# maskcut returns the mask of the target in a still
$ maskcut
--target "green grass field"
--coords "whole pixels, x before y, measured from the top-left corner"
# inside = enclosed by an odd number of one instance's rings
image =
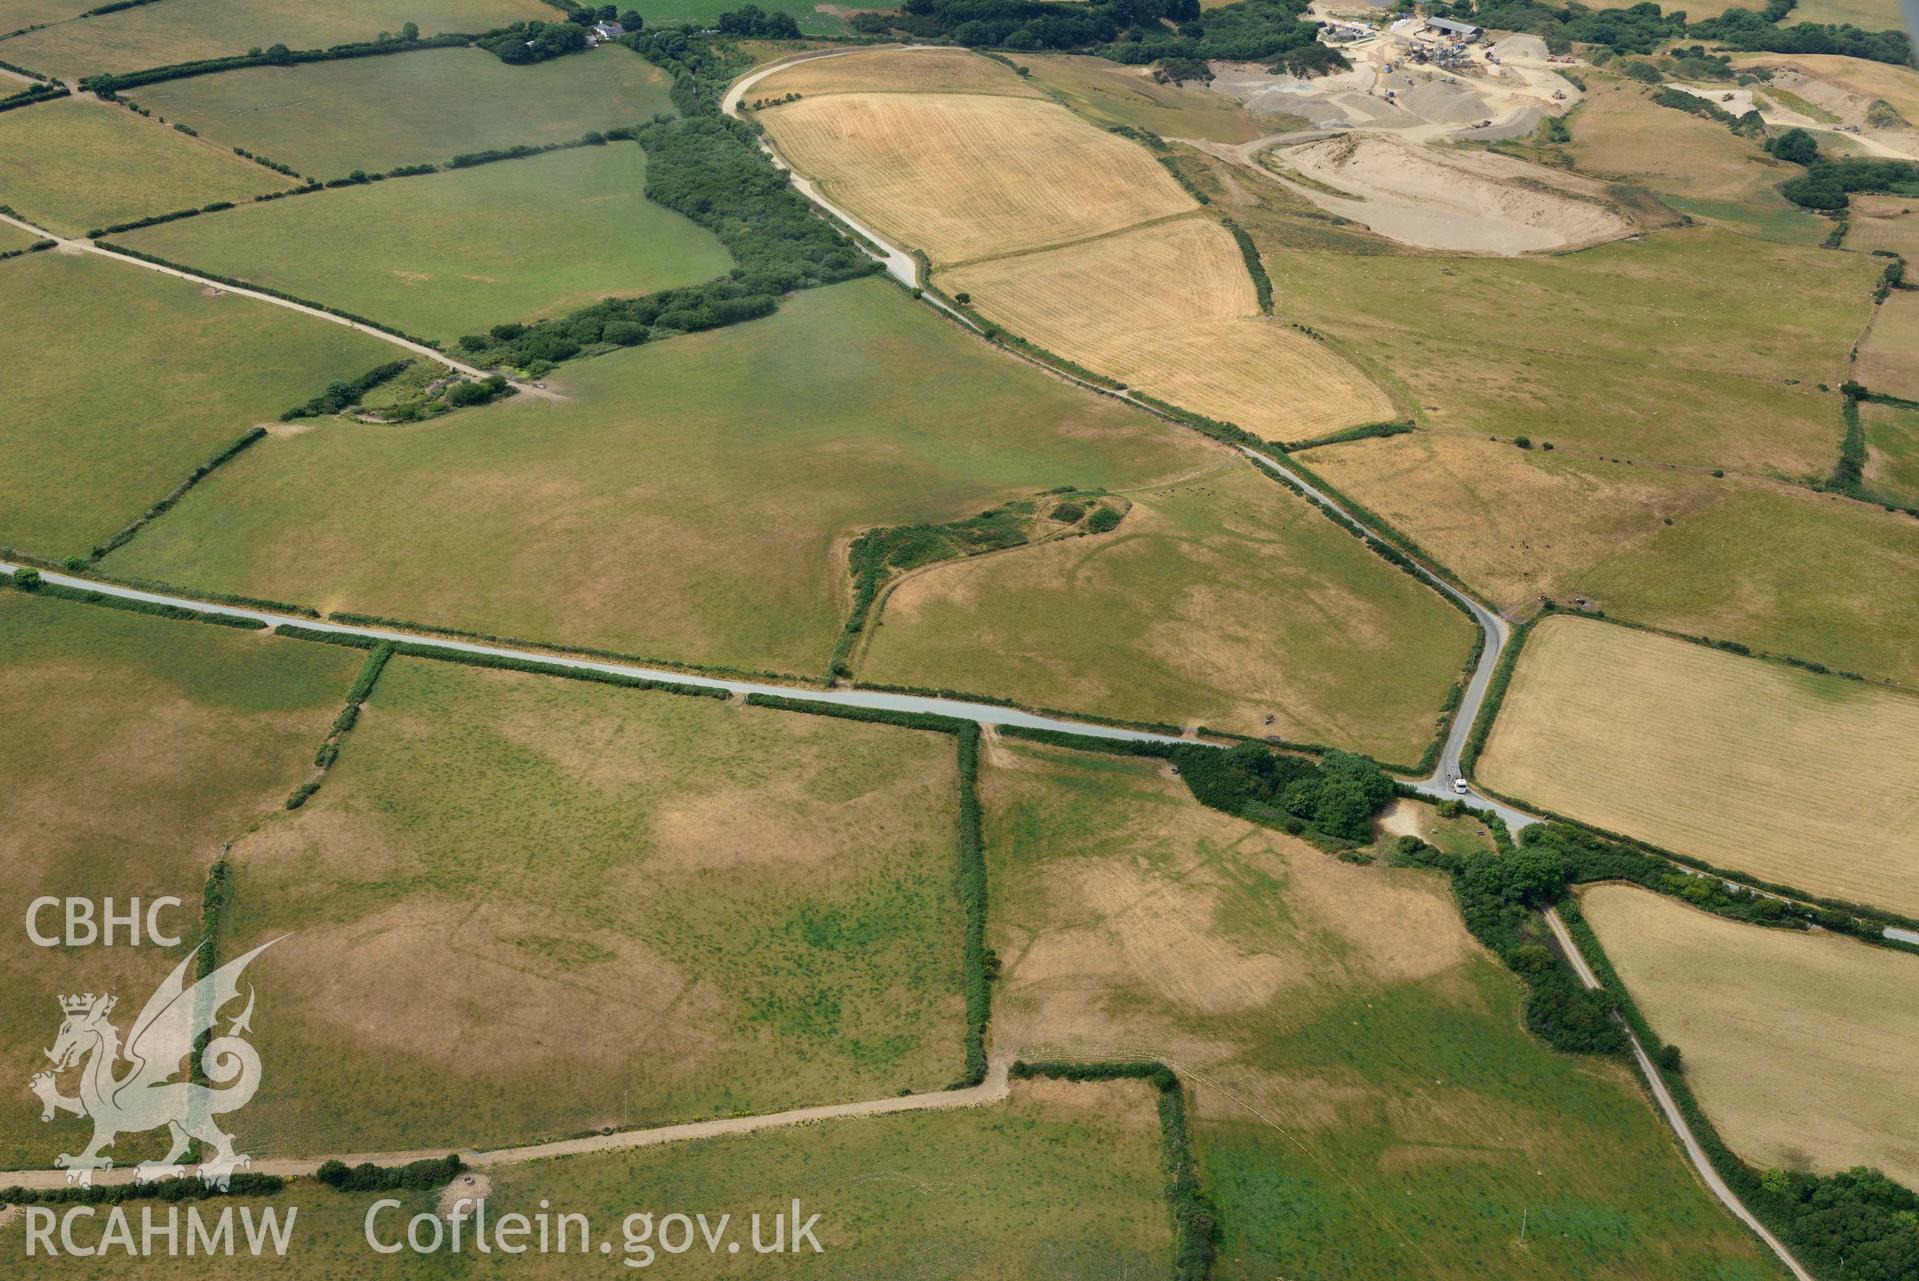
[[[851,594],[843,548],[864,527],[949,520],[1053,485],[1115,486],[1182,474],[1219,456],[1210,448],[1141,414],[1066,386],[967,339],[886,284],[866,280],[788,297],[775,317],[565,365],[552,383],[572,399],[556,404],[526,397],[405,430],[343,422],[265,442],[216,475],[107,562],[118,571],[461,627],[692,661],[823,674]]]
[[[331,378],[350,378],[391,358],[392,347],[361,334],[271,305],[228,295],[210,297],[194,284],[104,258],[47,251],[0,264],[0,421],[0,470],[7,476],[6,501],[0,505],[0,543],[53,557],[84,553],[140,514],[248,428],[318,393]]]
[[[1754,490],[1737,495],[1595,565],[1577,581],[1616,615],[1673,629],[1740,641],[1755,648],[1821,662],[1834,668],[1911,685],[1919,681],[1919,654],[1907,640],[1919,629],[1919,543],[1915,543],[1911,518],[1833,497],[1782,490]]]
[[[1247,463],[1229,461],[1172,485],[1129,492],[1134,505],[1117,532],[935,566],[902,582],[887,598],[858,676],[869,681],[992,692],[1034,705],[1337,745],[1408,765],[1419,760],[1474,636],[1468,620],[1427,589],[1393,568]]]
[[[0,223],[0,254],[26,248],[43,237],[6,223]]]
[[[713,234],[644,198],[645,152],[636,144],[620,143],[269,202],[143,230],[120,238],[125,244],[174,261],[369,316],[410,333],[447,342],[498,323],[563,313],[610,295],[635,295],[710,279],[730,271],[733,261]]]
[[[77,16],[88,9],[96,7],[94,0],[0,0],[0,35],[11,33],[29,25],[63,21]]]
[[[1804,22],[1820,24],[1851,24],[1869,31],[1895,31],[1903,29],[1904,20],[1899,0],[1806,0],[1791,11],[1790,15],[1781,25],[1789,26]]]
[[[958,782],[951,736],[552,678],[400,658],[389,665],[317,796],[235,845],[235,902],[226,939],[234,953],[291,932],[275,951],[259,1049],[273,1071],[246,1116],[263,1149],[286,1154],[525,1142],[621,1125],[647,1125],[940,1088],[962,1072],[961,915],[956,891]]]
[[[114,898],[120,912],[131,898],[178,897],[185,906],[162,913],[158,923],[191,946],[199,939],[201,889],[222,842],[238,837],[280,802],[309,769],[309,758],[351,683],[358,656],[202,624],[169,621],[0,590],[0,770],[8,782],[0,792],[0,902],[9,924],[0,946],[8,981],[0,986],[1,1068],[21,1089],[15,1106],[0,1111],[0,1165],[47,1167],[58,1152],[78,1152],[91,1131],[85,1120],[65,1115],[46,1125],[24,1088],[60,1023],[59,994],[111,990],[129,1020],[185,951],[150,947],[39,948],[23,930],[28,904],[41,895]],[[131,1137],[111,1154],[124,1162],[152,1140]],[[58,930],[57,910],[40,918],[41,930]],[[60,1083],[72,1095],[75,1076]]]
[[[1898,503],[1919,506],[1919,410],[1876,404],[1861,404],[1860,411],[1867,438],[1868,452],[1865,481],[1871,491]]]
[[[984,782],[993,913],[988,939],[1006,966],[995,996],[995,1045],[1024,1054],[1154,1055],[1176,1063],[1195,1085],[1199,1161],[1221,1216],[1221,1281],[1300,1277],[1711,1279],[1771,1277],[1771,1267],[1697,1182],[1634,1082],[1619,1066],[1551,1053],[1521,1030],[1521,987],[1466,936],[1444,883],[1427,873],[1347,865],[1301,843],[1200,807],[1152,762],[1073,755],[1004,740],[988,746]]]
[[[1844,381],[1848,352],[1868,317],[1877,266],[1870,259],[1758,242],[1723,231],[1701,227],[1658,233],[1569,255],[1523,259],[1392,258],[1298,253],[1269,255],[1267,265],[1288,314],[1340,338],[1360,355],[1409,385],[1434,429],[1548,440],[1562,451],[1764,472],[1795,478],[1828,472],[1838,443],[1839,398],[1817,389]],[[1468,333],[1486,337],[1464,358],[1458,342]]]
[[[297,51],[372,39],[384,31],[398,33],[407,21],[416,22],[423,34],[483,31],[524,19],[554,20],[557,12],[538,0],[168,0],[165,13],[149,4],[0,41],[0,58],[73,83],[90,74],[129,71],[236,54],[280,42]]]
[[[237,202],[292,185],[291,180],[256,166],[204,141],[193,139],[125,110],[93,101],[66,98],[0,114],[0,197],[26,219],[66,235],[81,235],[94,228],[219,201]]]
[[[582,1257],[575,1228],[566,1254],[379,1256],[367,1247],[363,1224],[377,1194],[340,1194],[305,1180],[271,1201],[241,1200],[240,1206],[297,1206],[296,1244],[285,1261],[223,1256],[149,1260],[141,1276],[226,1281],[261,1276],[309,1281],[394,1276],[423,1279],[524,1276],[567,1281],[630,1274],[701,1278],[738,1277],[939,1278],[943,1281],[986,1281],[1031,1276],[1056,1281],[1110,1281],[1166,1275],[1173,1246],[1158,1164],[1156,1116],[1146,1087],[1131,1085],[1020,1085],[1011,1100],[989,1107],[850,1120],[611,1154],[576,1156],[492,1170],[487,1214],[587,1214],[595,1251]],[[670,1255],[635,1221],[629,1248],[627,1216],[650,1213],[657,1223],[671,1213],[704,1214],[713,1230],[726,1214],[740,1253],[709,1254],[704,1244]],[[787,1213],[797,1197],[823,1253],[802,1244],[797,1255],[757,1255],[752,1248],[752,1216],[761,1215],[761,1241],[771,1245],[775,1213]],[[414,1214],[434,1210],[433,1192],[398,1192],[404,1206],[375,1220],[382,1240]],[[61,1274],[82,1278],[124,1275],[124,1264],[63,1257]],[[22,1220],[0,1227],[0,1249],[21,1253]],[[611,1257],[595,1252],[602,1239],[612,1245]]]
[[[457,48],[275,68],[261,67],[145,86],[129,93],[139,104],[170,120],[180,120],[224,144],[240,146],[326,180],[357,169],[378,173],[406,163],[440,163],[459,153],[499,146],[556,142],[673,113],[665,73],[628,50],[615,47],[524,66],[511,66],[479,49]]]

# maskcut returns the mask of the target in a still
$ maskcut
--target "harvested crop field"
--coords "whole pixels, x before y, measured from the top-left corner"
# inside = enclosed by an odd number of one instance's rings
[[[1194,412],[1228,421],[1269,440],[1294,441],[1393,417],[1393,402],[1336,351],[1275,319],[1260,315],[1254,285],[1231,233],[1206,217],[1196,216],[1142,227],[1044,252],[1010,256],[941,272],[937,280],[948,293],[969,292],[982,314],[1063,357]]]
[[[1860,346],[1852,377],[1874,392],[1919,401],[1919,292],[1896,290],[1889,294],[1874,317],[1870,331]]]
[[[1919,198],[1856,194],[1850,197],[1845,247],[1866,252],[1886,250],[1911,258],[1919,258]]]
[[[1765,243],[1704,226],[1659,232],[1566,255],[1516,259],[1364,256],[1348,254],[1268,252],[1264,258],[1284,315],[1336,336],[1356,358],[1401,380],[1434,429],[1550,442],[1561,452],[1756,472],[1796,480],[1829,472],[1836,449],[1848,353],[1870,316],[1879,263],[1869,257]],[[1462,360],[1459,345],[1464,334],[1493,335]]]
[[[46,251],[0,265],[0,466],[6,498],[0,504],[0,543],[51,558],[85,554],[145,511],[240,434],[321,392],[330,380],[352,378],[391,358],[392,347],[363,334],[252,299],[241,298],[100,256]]]
[[[91,74],[131,71],[238,54],[280,43],[297,50],[323,48],[341,43],[373,40],[383,31],[398,33],[409,20],[425,34],[486,31],[525,19],[553,20],[555,11],[538,0],[166,0],[166,9],[140,5],[81,21],[55,26],[0,42],[0,58],[73,83]]]
[[[1031,79],[1063,98],[1074,111],[1102,126],[1120,125],[1172,137],[1235,143],[1252,141],[1276,127],[1224,95],[1191,85],[1162,83],[1149,67],[1123,65],[1100,57],[1069,54],[1021,54],[1017,62],[1029,70]]]
[[[1577,1278],[1587,1281],[1758,1281],[1770,1269],[1691,1175],[1664,1128],[1619,1066],[1552,1053],[1522,1030],[1520,986],[1466,935],[1444,880],[1430,872],[1346,864],[1302,842],[1197,805],[1161,762],[1068,753],[1003,738],[987,741],[981,770],[992,902],[988,941],[1005,966],[994,996],[995,1045],[1023,1057],[1155,1057],[1177,1065],[1193,1086],[1196,1144],[1206,1188],[1221,1210],[1220,1281],[1271,1281],[1272,1277]],[[1513,1244],[1522,1215],[1530,1225],[1525,1249]]]
[[[1876,1167],[1907,1187],[1919,1185],[1919,1076],[1912,1071],[1912,1047],[1919,1042],[1919,959],[1822,932],[1802,933],[1730,921],[1637,887],[1601,884],[1581,892],[1581,907],[1620,976],[1660,1038],[1680,1046],[1688,1081],[1720,1134],[1739,1156],[1758,1167],[1810,1168],[1823,1174],[1860,1166]]]
[[[1299,192],[1330,212],[1356,221],[1389,238],[1419,247],[1510,256],[1598,243],[1631,233],[1635,224],[1605,193],[1604,185],[1489,152],[1422,146],[1380,134],[1344,134],[1273,152],[1286,165],[1327,186],[1353,193],[1357,199],[1332,196],[1306,185]]]
[[[1919,656],[1903,639],[1919,626],[1919,559],[1910,519],[1832,495],[1696,471],[1575,458],[1462,436],[1422,433],[1308,450],[1300,461],[1383,517],[1505,608],[1521,615],[1546,595],[1563,602],[1582,594],[1613,616],[1793,655],[1869,676],[1919,685]]]
[[[1774,664],[1602,622],[1561,616],[1541,621],[1530,635],[1478,767],[1487,784],[1516,797],[1751,876],[1821,895],[1919,915],[1919,835],[1905,755],[1919,740],[1919,697]]]
[[[1246,463],[1229,462],[1167,486],[1128,492],[1134,504],[1117,531],[932,567],[904,580],[886,599],[858,675],[870,681],[976,691],[1041,706],[1340,746],[1409,765],[1421,759],[1448,691],[1472,645],[1472,629],[1462,615]]]
[[[523,397],[405,429],[334,420],[311,432],[269,438],[210,479],[106,563],[123,573],[531,639],[597,646],[647,657],[823,675],[852,595],[844,547],[866,527],[947,521],[1054,486],[1127,487],[1188,473],[1218,457],[1215,448],[1128,407],[1069,386],[991,351],[884,283],[869,279],[791,295],[772,317],[567,364],[555,383],[570,399],[556,403]]]
[[[803,59],[758,81],[747,94],[747,103],[759,98],[774,99],[790,93],[805,96],[842,93],[893,92],[985,94],[1037,98],[1045,96],[1025,80],[1009,73],[1003,64],[965,49],[923,47],[907,50],[874,50]]]
[[[167,119],[182,121],[224,144],[237,145],[325,180],[344,176],[356,168],[378,173],[408,163],[443,163],[458,154],[518,144],[539,145],[572,140],[585,133],[645,123],[656,114],[674,114],[665,73],[623,48],[608,48],[525,66],[512,66],[477,48],[454,48],[281,67],[257,67],[139,87],[126,95]]]
[[[1903,505],[1919,507],[1919,409],[1864,403],[1859,406],[1866,436],[1868,457],[1864,477],[1867,489],[1873,494]]]
[[[261,1030],[261,1057],[280,1066],[247,1112],[265,1150],[293,1153],[510,1143],[622,1125],[641,1126],[938,1088],[962,1069],[961,914],[956,896],[958,780],[952,736],[402,657],[389,663],[318,795],[235,845],[236,895],[226,931],[236,951],[295,930],[275,951],[274,1022]]]
[[[103,103],[70,97],[0,114],[0,194],[25,219],[72,237],[98,227],[220,201],[236,202],[294,185],[294,181],[238,158],[228,151]]]
[[[1195,207],[1193,201],[1143,147],[1094,127],[1053,102],[981,93],[834,93],[769,109],[756,116],[793,166],[878,230],[925,250],[938,266],[1106,233]],[[899,74],[911,77],[912,56],[898,58]]]
[[[122,243],[184,265],[325,303],[446,344],[495,324],[561,314],[611,295],[639,295],[711,279],[730,270],[734,262],[714,234],[645,198],[646,153],[635,143],[615,143],[259,204],[127,234]]]
[[[10,1033],[0,1045],[0,1067],[20,1088],[19,1105],[0,1111],[0,1160],[8,1168],[45,1167],[56,1152],[79,1152],[92,1128],[84,1117],[64,1116],[44,1125],[25,1090],[61,1020],[58,993],[112,991],[129,1018],[185,954],[185,948],[112,946],[43,948],[32,945],[23,927],[29,903],[40,895],[113,898],[123,912],[128,898],[177,897],[181,907],[160,909],[156,922],[191,946],[199,937],[201,894],[220,847],[269,814],[310,770],[310,758],[354,677],[358,655],[222,627],[166,620],[0,589],[0,769],[8,783],[0,795],[0,906],[9,922],[0,946],[7,982],[0,985],[0,1018]],[[111,1153],[122,1162],[143,1157],[161,1136],[129,1136]],[[41,915],[41,929],[58,932],[57,910]]]

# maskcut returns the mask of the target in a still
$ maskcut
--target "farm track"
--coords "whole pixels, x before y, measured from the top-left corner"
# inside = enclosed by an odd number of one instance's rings
[[[515,1147],[460,1152],[466,1166],[483,1169],[555,1158],[631,1150],[841,1119],[993,1105],[1010,1096],[1009,1060],[991,1062],[985,1081],[972,1087],[801,1108],[768,1114],[715,1119],[644,1129],[624,1130]],[[392,1166],[447,1156],[447,1148],[347,1154],[328,1157],[266,1158],[250,1162],[247,1172],[286,1178],[312,1177],[326,1160]],[[49,1190],[67,1187],[65,1172],[58,1170],[0,1171],[0,1185]],[[92,1185],[107,1186],[134,1182],[134,1165],[90,1172]]]
[[[1514,833],[1541,820],[1482,794],[1468,784],[1463,792],[1455,790],[1454,781],[1463,779],[1460,766],[1462,752],[1487,698],[1495,671],[1513,633],[1506,620],[1414,558],[1412,571],[1421,580],[1462,607],[1472,617],[1484,637],[1479,658],[1458,705],[1432,775],[1409,782],[1415,792],[1442,800],[1460,796],[1499,815]],[[1816,1281],[1782,1243],[1765,1228],[1717,1173],[1638,1040],[1628,1029],[1636,1062],[1663,1115],[1703,1183],[1740,1222],[1750,1228],[1798,1281]],[[1372,538],[1391,543],[1307,478],[1260,451],[1241,447],[1240,452]],[[855,223],[796,177],[796,185],[831,216],[849,222],[878,246],[890,273],[917,291],[919,283],[916,261],[911,254]],[[1576,943],[1552,909],[1546,913],[1558,943],[1587,988],[1600,986]],[[768,74],[803,57],[758,70],[737,81],[722,99],[722,111],[736,116],[743,91]],[[1100,394],[1115,395],[1161,418],[1167,417],[1125,392],[1116,393],[1062,370],[1055,373]],[[919,296],[945,313],[953,310],[924,292]],[[913,264],[911,278],[901,276],[895,264]],[[772,154],[772,147],[763,137],[762,144]]]
[[[441,364],[468,378],[478,381],[490,377],[489,373],[454,359],[438,349],[315,307],[244,286],[237,286],[181,269],[122,254],[101,245],[90,239],[62,237],[24,220],[0,212],[0,221],[43,238],[55,241],[55,248],[44,252],[85,252],[201,285],[222,292],[271,304],[351,329]],[[520,393],[543,399],[564,400],[560,393],[518,380],[509,381]]]

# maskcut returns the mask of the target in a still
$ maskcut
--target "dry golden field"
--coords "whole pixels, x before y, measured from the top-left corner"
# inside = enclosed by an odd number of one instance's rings
[[[1845,247],[1867,252],[1884,249],[1912,258],[1919,258],[1919,199],[1908,197],[1854,195],[1850,198],[1849,225],[1845,241]]]
[[[1229,421],[1266,438],[1290,442],[1393,416],[1392,402],[1337,352],[1276,320],[1259,315],[1253,284],[1233,236],[1209,218],[1198,216],[1148,226],[1039,253],[1005,257],[940,273],[940,283],[950,293],[969,292],[984,315],[1042,346],[1085,366],[1201,414]]]
[[[872,50],[800,61],[759,81],[747,92],[746,101],[797,93],[807,96],[855,92],[954,92],[1040,98],[1044,95],[1026,80],[1009,73],[1004,66],[962,48],[922,48],[909,51]]]
[[[1582,892],[1581,905],[1615,967],[1659,1036],[1681,1048],[1689,1082],[1726,1142],[1743,1158],[1762,1167],[1807,1165],[1823,1173],[1867,1164],[1910,1186],[1919,1184],[1919,1075],[1912,1072],[1912,1048],[1919,1043],[1919,960],[1825,933],[1804,934],[1728,921],[1635,886],[1601,885]]]
[[[927,252],[937,265],[1095,236],[1196,207],[1192,199],[1144,149],[1120,137],[1102,132],[1054,103],[999,95],[889,92],[829,94],[769,109],[757,117],[795,168],[818,181],[825,192],[879,229]],[[910,76],[909,58],[898,59],[902,76]]]
[[[1919,399],[1919,295],[1909,291],[1894,291],[1886,298],[1874,318],[1867,336],[1860,346],[1853,374],[1854,379],[1874,391],[1910,399]]]
[[[1820,894],[1919,915],[1919,798],[1911,787],[1911,753],[1919,738],[1919,697],[1800,671],[1598,621],[1562,616],[1543,620],[1530,635],[1478,768],[1487,784],[1521,799],[1732,869]]]

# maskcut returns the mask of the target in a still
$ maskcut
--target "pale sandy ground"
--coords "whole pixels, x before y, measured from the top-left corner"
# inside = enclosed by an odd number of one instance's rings
[[[1426,248],[1511,255],[1591,244],[1630,234],[1633,224],[1605,199],[1600,188],[1525,162],[1490,153],[1422,146],[1382,134],[1346,134],[1279,150],[1273,158],[1314,180],[1358,197],[1350,200],[1304,186],[1296,189],[1320,207],[1363,224],[1392,239]]]

